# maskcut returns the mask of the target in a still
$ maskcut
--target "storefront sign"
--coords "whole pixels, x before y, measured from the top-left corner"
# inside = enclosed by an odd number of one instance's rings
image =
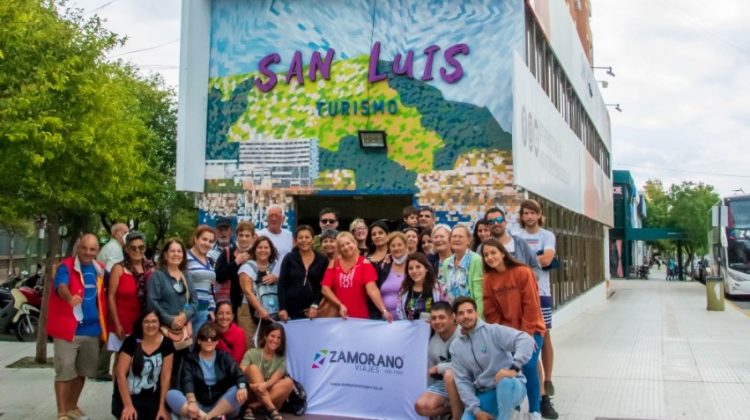
[[[439,72],[441,79],[450,85],[459,81],[464,75],[463,67],[456,56],[469,54],[471,48],[466,44],[456,44],[445,49],[443,57],[448,67],[440,67]],[[270,91],[278,84],[278,78],[271,66],[281,63],[281,56],[277,53],[271,53],[260,60],[258,67],[259,72],[265,76],[267,80],[255,79],[255,85],[260,91],[265,93]],[[331,68],[335,54],[335,49],[329,48],[324,59],[319,52],[313,52],[310,59],[307,75],[308,80],[312,82],[316,81],[319,73],[322,80],[330,80]],[[396,54],[392,61],[392,70],[394,74],[411,78],[415,78],[414,60],[414,51],[410,50],[404,55]],[[303,85],[305,73],[302,52],[297,50],[293,55],[284,81],[288,84],[295,78],[298,84]],[[371,49],[369,61],[368,78],[368,83],[376,83],[387,79],[388,75],[379,73],[377,68],[381,51],[381,44],[379,41],[374,43]],[[433,80],[433,65],[436,53],[442,49],[437,45],[430,45],[422,51],[425,56],[425,63],[420,80],[425,81]]]

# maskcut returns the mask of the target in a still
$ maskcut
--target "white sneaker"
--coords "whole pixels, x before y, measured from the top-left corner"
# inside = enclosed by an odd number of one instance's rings
[[[540,412],[535,412],[533,413],[528,413],[528,418],[531,420],[542,420],[542,417]]]

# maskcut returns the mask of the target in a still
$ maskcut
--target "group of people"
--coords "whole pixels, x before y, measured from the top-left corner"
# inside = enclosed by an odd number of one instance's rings
[[[272,205],[267,211],[266,228],[257,231],[251,222],[241,220],[234,229],[230,219],[220,217],[215,228],[203,224],[195,229],[187,249],[179,239],[167,240],[153,265],[145,256],[146,236],[119,224],[112,227],[112,239],[100,252],[96,236],[87,233],[79,239],[74,256],[63,260],[57,269],[49,304],[48,334],[54,339],[58,420],[86,418],[77,403],[86,378],[100,376],[96,365],[110,367],[109,355],[115,352],[112,414],[120,419],[226,418],[254,419],[256,411],[263,411],[274,420],[282,418],[280,410],[295,386],[286,372],[284,322],[295,319],[327,317],[429,321],[434,332],[429,345],[429,387],[414,405],[418,415],[460,418],[507,418],[526,396],[532,417],[558,418],[549,398],[554,392],[551,379],[553,356],[550,333],[552,306],[548,271],[556,266],[554,234],[543,228],[542,208],[533,200],[525,200],[520,206],[518,230],[511,233],[504,209],[490,208],[471,230],[467,225],[436,225],[433,209],[408,206],[397,229],[382,219],[368,224],[362,219],[354,219],[347,230],[339,230],[339,211],[329,207],[319,212],[319,233],[309,225],[299,225],[293,232],[284,228],[284,208]]]

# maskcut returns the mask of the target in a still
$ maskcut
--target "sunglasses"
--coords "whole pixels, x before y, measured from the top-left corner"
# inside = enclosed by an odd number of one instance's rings
[[[178,281],[172,285],[172,287],[175,291],[176,292],[181,295],[185,293],[186,289],[184,284],[182,281]]]
[[[504,222],[505,220],[506,219],[502,216],[498,216],[498,217],[491,219],[490,219],[487,221],[491,224],[500,224]]]
[[[327,224],[333,224],[337,222],[337,220],[335,219],[320,219],[320,223]]]
[[[145,251],[146,247],[145,245],[140,245],[136,246],[130,245],[128,247],[129,250],[134,251],[138,251],[142,252]]]
[[[197,338],[200,340],[206,342],[214,342],[218,341],[218,337],[216,335],[212,335],[208,336],[201,335]]]

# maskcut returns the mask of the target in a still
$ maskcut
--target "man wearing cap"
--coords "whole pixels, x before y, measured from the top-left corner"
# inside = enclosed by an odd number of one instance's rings
[[[228,251],[233,253],[235,245],[236,245],[232,239],[233,234],[232,229],[232,222],[230,218],[224,217],[223,216],[218,218],[216,226],[216,240],[213,246],[206,255],[215,263],[218,259],[219,255]]]
[[[326,230],[337,230],[339,224],[338,220],[339,214],[337,210],[330,207],[326,207],[319,212],[319,226],[322,232]],[[313,237],[313,247],[314,251],[318,253],[322,253],[321,244],[321,236],[320,234]]]

